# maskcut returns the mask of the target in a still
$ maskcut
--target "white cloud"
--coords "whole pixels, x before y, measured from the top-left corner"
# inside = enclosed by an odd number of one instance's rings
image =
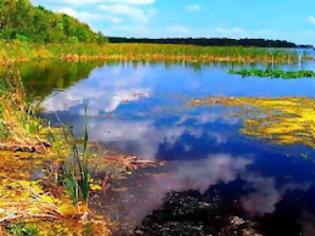
[[[50,4],[54,4],[70,6],[88,5],[100,3],[105,2],[102,0],[33,0],[34,3],[39,4],[45,4],[43,5]]]
[[[250,35],[254,35],[254,32],[250,32],[244,29],[245,28],[237,27],[215,27],[213,31],[213,35],[211,36],[215,35],[217,37],[237,38],[250,37],[252,36]]]
[[[39,2],[56,3],[64,4],[72,6],[88,5],[97,4],[114,4],[133,5],[147,5],[154,4],[155,2],[155,0],[43,0]],[[32,1],[36,3],[39,1],[35,1],[34,0]]]
[[[72,8],[68,7],[64,7],[66,8],[61,8],[57,10],[58,12],[67,14],[68,15],[76,18],[83,22],[91,24],[96,21],[103,20],[107,20],[113,23],[121,23],[122,21],[123,20],[118,17],[109,15],[94,14],[89,12],[83,11],[77,11]]]
[[[189,11],[193,12],[202,10],[201,6],[197,4],[189,4],[191,5],[186,5],[185,8],[188,12]]]
[[[98,6],[98,8],[101,10],[106,11],[111,14],[114,15],[126,16],[142,23],[147,23],[148,21],[148,19],[146,15],[142,9],[140,8],[128,5],[118,4],[110,5],[103,4]]]
[[[119,32],[125,35],[132,37],[132,36],[143,37],[149,37],[155,34],[152,32],[150,28],[145,24],[120,24],[118,25],[111,26],[103,29],[103,33],[106,35],[117,36],[117,32]]]
[[[179,26],[175,25],[173,26],[169,26],[165,28],[166,32],[179,35],[186,35],[186,36],[191,34],[191,30],[187,27],[183,26]]]
[[[147,5],[154,4],[155,2],[155,0],[104,0],[101,2],[106,3],[113,3],[118,4],[135,5]]]
[[[113,16],[109,16],[103,15],[103,19],[106,19],[112,22],[113,23],[122,23],[123,20],[121,18]]]
[[[222,34],[228,34],[232,33],[233,34],[241,34],[246,32],[243,28],[239,27],[227,28],[221,27],[217,27],[216,29],[215,27],[215,32]]]
[[[315,25],[315,17],[313,16],[311,16],[308,18],[311,24]]]
[[[58,9],[57,12],[63,13],[76,18],[78,17],[79,13],[73,9],[69,7],[65,7],[65,8]]]
[[[56,11],[65,13],[74,17],[78,19],[83,22],[87,23],[92,26],[93,29],[102,30],[102,31],[106,30],[103,26],[107,22],[116,24],[120,24],[126,21],[130,26],[130,19],[134,21],[133,23],[138,24],[144,25],[148,23],[148,19],[156,14],[156,9],[152,7],[147,7],[154,4],[156,0],[79,0],[32,0],[35,5],[39,4],[47,7],[48,9]]]

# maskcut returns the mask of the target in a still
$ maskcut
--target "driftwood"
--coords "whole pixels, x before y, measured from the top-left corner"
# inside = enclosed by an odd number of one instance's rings
[[[34,145],[23,145],[12,142],[11,144],[10,142],[4,143],[0,143],[0,151],[4,151],[19,152],[23,152],[34,153],[34,152],[38,153],[42,153],[46,151],[46,148],[51,146],[51,144],[45,141],[41,141]]]
[[[55,215],[47,213],[48,214],[32,214],[18,213],[14,213],[12,214],[2,218],[0,218],[0,224],[6,224],[6,223],[18,220],[23,219],[24,221],[28,219],[34,219],[51,220],[56,220],[61,219],[61,218]]]
[[[104,159],[105,161],[115,163],[113,164],[121,165],[127,168],[132,169],[143,168],[150,167],[154,167],[164,165],[164,162],[160,161],[148,160],[141,160],[136,158],[138,157],[130,156],[108,156],[104,157]]]

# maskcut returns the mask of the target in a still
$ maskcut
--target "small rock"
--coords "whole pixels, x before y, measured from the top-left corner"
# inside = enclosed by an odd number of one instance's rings
[[[242,225],[243,224],[247,222],[243,219],[237,216],[234,216],[231,220],[231,224],[235,225],[236,226]]]

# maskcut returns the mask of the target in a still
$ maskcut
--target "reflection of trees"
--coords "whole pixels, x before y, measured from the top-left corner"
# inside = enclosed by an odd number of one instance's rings
[[[79,62],[65,62],[46,60],[41,61],[34,61],[17,65],[20,71],[22,79],[27,91],[30,96],[34,96],[45,97],[51,94],[52,91],[65,89],[71,86],[76,82],[81,80],[87,78],[93,69],[103,66],[104,62],[99,61]],[[132,64],[136,68],[139,66],[144,66],[148,62],[120,62],[115,60],[105,62],[107,66],[123,65]],[[151,62],[150,65],[158,65],[163,64],[167,68],[175,65],[179,65],[179,63],[171,62]],[[192,68],[199,72],[202,67],[202,64],[198,63],[188,63],[184,66]],[[2,73],[7,69],[3,67],[0,69],[0,73]]]
[[[97,67],[102,65],[102,63],[98,62],[72,63],[68,62],[46,61],[39,62],[35,62],[18,65],[25,86],[28,92],[32,96],[36,96],[45,97],[49,95],[53,90],[58,89],[64,89],[69,87],[76,82],[81,80],[87,78],[93,69]]]

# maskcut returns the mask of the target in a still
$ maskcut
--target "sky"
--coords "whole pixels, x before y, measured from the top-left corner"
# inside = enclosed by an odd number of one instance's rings
[[[62,12],[66,13],[77,18],[81,21],[87,23],[96,31],[100,31],[106,35],[111,36],[136,37],[148,37],[152,38],[161,37],[207,37],[252,38],[279,39],[286,40],[301,44],[315,44],[315,0],[31,0],[35,5],[39,4],[51,10]]]

